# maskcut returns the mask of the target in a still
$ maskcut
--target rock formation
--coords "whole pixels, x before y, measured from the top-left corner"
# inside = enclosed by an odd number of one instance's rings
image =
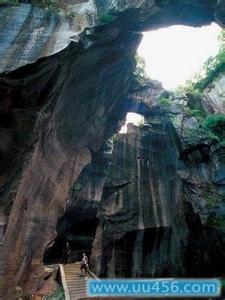
[[[3,299],[13,299],[12,295],[5,295],[6,291],[18,286],[22,287],[24,295],[35,293],[41,286],[42,282],[38,276],[42,271],[42,260],[51,257],[52,242],[69,233],[73,235],[73,229],[88,218],[92,227],[99,218],[95,239],[92,232],[79,232],[79,238],[73,242],[83,248],[82,236],[93,243],[93,266],[101,276],[125,275],[138,276],[161,274],[190,274],[182,262],[183,246],[192,251],[190,244],[201,236],[210,234],[200,225],[210,216],[205,210],[204,197],[197,206],[198,198],[188,202],[187,194],[200,194],[210,181],[216,193],[222,193],[223,175],[223,149],[212,145],[208,149],[208,162],[202,154],[202,148],[188,149],[183,155],[180,138],[170,121],[150,105],[151,97],[146,97],[146,103],[137,103],[134,93],[133,73],[135,65],[134,56],[141,39],[140,31],[175,24],[201,26],[215,21],[222,26],[225,22],[224,1],[99,1],[71,5],[69,14],[27,4],[5,5],[0,7],[2,29],[0,37],[1,42],[0,113],[0,209],[8,216],[8,224],[1,251],[4,263]],[[146,115],[147,125],[140,129],[132,128],[127,136],[119,137],[114,146],[118,157],[110,158],[111,146],[108,141],[118,130],[127,111],[136,111]],[[121,262],[128,245],[133,249],[125,264],[131,259],[135,265],[125,274]],[[191,235],[189,215],[193,217],[200,228],[196,235]],[[212,240],[223,239],[217,231],[211,229]],[[110,175],[106,176],[106,168],[112,158]],[[209,174],[212,169],[217,176],[214,182]],[[127,148],[128,159],[124,161],[122,152]],[[160,90],[153,87],[149,89],[155,96]],[[103,268],[97,268],[97,262],[103,262]],[[217,247],[221,251],[222,241]],[[196,172],[191,166],[194,161]],[[71,221],[71,215],[76,219]],[[148,247],[149,240],[152,248]],[[138,257],[141,250],[143,255]]]
[[[197,143],[195,147],[183,148],[181,139],[165,111],[153,109],[146,116],[144,125],[140,127],[129,125],[127,134],[118,135],[113,152],[113,160],[105,183],[103,195],[98,211],[99,223],[97,229],[92,252],[92,262],[98,275],[105,277],[136,277],[209,276],[223,276],[224,264],[225,231],[224,222],[225,195],[224,182],[224,146]]]

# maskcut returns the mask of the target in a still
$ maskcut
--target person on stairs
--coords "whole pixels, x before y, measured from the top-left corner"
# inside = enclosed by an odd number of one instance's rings
[[[80,268],[81,272],[81,276],[83,276],[83,270],[84,272],[85,280],[89,279],[88,278],[87,276],[88,268],[88,258],[86,254],[84,252],[83,255]]]
[[[66,246],[64,250],[63,251],[63,264],[67,264],[68,260],[68,258],[71,252],[71,249],[69,243],[70,242],[66,242]]]

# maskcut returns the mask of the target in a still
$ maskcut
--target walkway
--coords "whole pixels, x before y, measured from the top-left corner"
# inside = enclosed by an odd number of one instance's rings
[[[80,275],[80,262],[75,262],[77,263],[71,263],[64,265],[60,265],[60,269],[62,282],[65,293],[65,300],[70,300],[85,299],[87,298],[86,289],[86,281],[83,276],[82,278]],[[88,278],[97,278],[93,273],[89,272],[88,274]]]

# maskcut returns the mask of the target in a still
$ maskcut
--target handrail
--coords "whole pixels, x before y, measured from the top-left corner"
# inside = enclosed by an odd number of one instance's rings
[[[100,281],[100,279],[88,268],[87,272],[95,279]]]
[[[69,290],[67,284],[65,273],[64,266],[61,264],[59,264],[61,280],[64,291],[65,296],[65,300],[69,300],[71,299],[70,297]],[[88,267],[87,272],[90,276],[96,280],[100,280]],[[78,261],[80,262],[76,262],[73,264],[79,264],[82,262]]]
[[[62,264],[59,264],[60,274],[61,279],[64,291],[65,296],[65,300],[70,300],[70,297],[67,284],[65,275],[64,268]]]

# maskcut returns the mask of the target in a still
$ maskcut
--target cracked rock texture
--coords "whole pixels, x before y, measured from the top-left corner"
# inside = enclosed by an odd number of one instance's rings
[[[116,276],[129,277],[160,276],[169,276],[173,274],[182,275],[182,257],[181,252],[186,234],[185,219],[183,212],[183,189],[182,182],[177,172],[180,163],[178,159],[179,152],[177,146],[176,136],[171,123],[156,113],[152,113],[148,118],[148,123],[140,128],[130,125],[127,134],[119,135],[114,147],[113,160],[105,186],[98,215],[99,223],[93,248],[93,263],[98,273],[102,276],[112,277]]]
[[[208,146],[196,145],[195,149],[183,152],[181,145],[180,138],[172,124],[165,115],[154,111],[145,118],[145,125],[141,127],[129,126],[127,134],[119,135],[114,145],[112,166],[110,166],[98,212],[99,224],[97,229],[92,251],[92,264],[98,275],[105,277],[134,277],[211,276],[224,276],[224,262],[225,232],[224,222],[225,200],[224,171],[224,148],[219,146]]]
[[[207,112],[212,113],[225,113],[225,78],[222,74],[220,77],[213,81],[213,82],[204,92],[204,106]]]
[[[51,55],[67,47],[71,40],[72,39],[79,39],[78,36],[86,27],[90,27],[94,25],[96,13],[96,10],[92,1],[86,1],[90,4],[85,3],[68,6],[68,13],[60,13],[58,14],[53,10],[28,4],[19,5],[3,6],[0,7],[1,32],[0,39],[0,55],[1,59],[0,66],[0,72],[10,71],[27,64],[37,61],[39,58]]]

